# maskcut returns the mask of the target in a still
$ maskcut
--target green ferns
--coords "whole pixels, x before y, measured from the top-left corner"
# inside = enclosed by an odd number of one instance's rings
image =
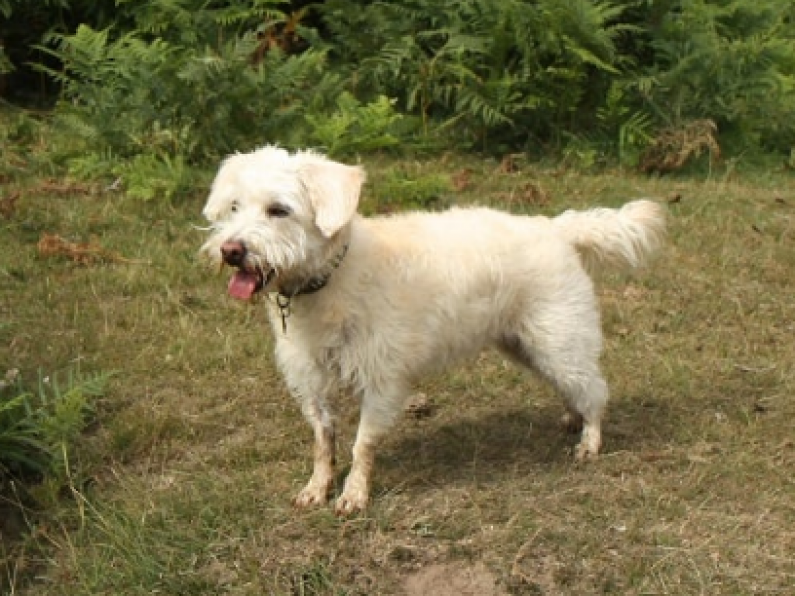
[[[38,67],[60,85],[55,121],[64,133],[53,140],[53,155],[77,175],[118,179],[129,192],[145,200],[180,196],[196,184],[192,169],[216,163],[224,155],[272,142],[291,147],[314,145],[340,157],[366,151],[453,147],[497,153],[523,151],[585,156],[594,163],[612,159],[633,167],[659,136],[704,120],[715,123],[723,155],[761,149],[790,155],[795,136],[795,6],[775,0],[698,0],[684,3],[673,0],[453,0],[442,5],[426,0],[387,1],[331,0],[310,5],[279,0],[119,0],[111,6],[103,1],[101,16],[70,29],[61,17],[38,50],[49,58]],[[19,0],[0,0],[3,14],[47,14]],[[84,0],[61,0],[62,5],[91,15]]]
[[[310,139],[314,145],[334,157],[341,157],[362,152],[370,152],[396,148],[400,143],[401,125],[405,117],[394,111],[394,101],[384,96],[379,96],[367,105],[362,105],[351,93],[345,92],[338,97],[336,104],[337,111],[330,116],[307,114],[307,121],[310,126]]]
[[[785,149],[791,146],[795,132],[795,31],[792,24],[795,19],[795,6],[775,0],[725,0],[718,2],[699,1],[687,2],[687,8],[667,13],[659,23],[659,34],[650,44],[655,53],[655,64],[644,73],[642,79],[646,85],[646,100],[656,116],[669,125],[706,117],[716,122],[724,137],[744,148],[759,145]]]
[[[80,139],[87,149],[109,151],[120,158],[146,153],[181,156],[191,163],[213,160],[227,153],[259,143],[280,140],[289,144],[284,131],[299,129],[307,110],[324,105],[323,97],[336,95],[339,80],[325,69],[325,54],[320,50],[289,56],[277,50],[268,52],[259,64],[251,66],[249,59],[257,43],[254,33],[233,38],[218,47],[196,52],[159,38],[148,41],[136,33],[128,33],[115,40],[110,39],[108,30],[96,31],[83,24],[74,35],[54,36],[55,48],[48,51],[63,61],[64,67],[60,72],[48,71],[63,87],[55,121],[69,133],[69,151],[75,153],[75,139]]]
[[[64,381],[57,378],[40,375],[34,389],[28,388],[19,377],[16,370],[5,372],[5,379],[0,382],[0,480],[8,475],[35,475],[50,483],[60,484],[66,481],[69,472],[70,452],[79,435],[91,420],[94,410],[93,399],[103,395],[108,376],[103,374],[88,376],[69,373]]]
[[[419,114],[426,126],[438,122],[459,132],[464,141],[485,143],[488,137],[496,137],[521,146],[530,134],[549,138],[563,119],[574,118],[591,82],[617,72],[616,38],[632,28],[617,21],[623,9],[606,2],[543,0],[535,3],[522,0],[456,0],[440,10],[438,5],[417,0],[400,3],[377,2],[362,8],[365,14],[385,24],[374,32],[375,43],[363,47],[352,29],[361,25],[362,15],[345,15],[343,0],[324,3],[325,21],[334,34],[333,43],[352,53],[361,52],[349,62],[361,65],[356,72],[369,86],[401,99],[406,110]]]

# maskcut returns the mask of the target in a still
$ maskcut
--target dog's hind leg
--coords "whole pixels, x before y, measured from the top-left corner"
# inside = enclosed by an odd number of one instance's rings
[[[608,389],[601,373],[598,360],[601,350],[601,331],[595,306],[579,303],[579,310],[562,303],[548,311],[535,316],[527,325],[519,325],[499,342],[501,349],[516,361],[538,373],[552,384],[564,400],[567,410],[564,422],[570,431],[581,431],[581,440],[575,450],[575,456],[579,461],[597,456],[601,445],[601,422],[608,398]],[[555,324],[544,324],[550,320]]]
[[[601,446],[601,421],[607,401],[608,392],[606,383],[598,370],[588,371],[579,371],[573,376],[568,376],[562,381],[559,377],[553,381],[557,388],[566,400],[569,411],[568,415],[564,418],[564,422],[572,431],[581,426],[581,439],[575,450],[575,457],[579,460],[589,459],[597,456]]]

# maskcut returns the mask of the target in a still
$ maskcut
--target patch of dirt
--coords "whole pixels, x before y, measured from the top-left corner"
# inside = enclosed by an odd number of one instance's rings
[[[432,416],[437,407],[432,402],[425,393],[419,392],[414,394],[409,398],[405,408],[407,414],[417,419],[422,419]]]
[[[500,589],[494,576],[482,562],[474,565],[467,565],[463,563],[446,563],[429,565],[408,577],[404,585],[404,595],[409,596],[506,596],[507,592]]]

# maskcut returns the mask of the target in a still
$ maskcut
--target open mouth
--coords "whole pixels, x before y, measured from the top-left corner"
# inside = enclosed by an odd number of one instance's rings
[[[271,280],[275,273],[275,269],[269,269],[266,274],[261,268],[257,267],[252,269],[239,268],[230,280],[228,287],[228,294],[234,298],[241,300],[250,300],[255,294],[263,289]]]

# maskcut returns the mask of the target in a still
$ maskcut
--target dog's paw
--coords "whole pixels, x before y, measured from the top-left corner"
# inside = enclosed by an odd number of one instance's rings
[[[309,482],[293,500],[294,507],[301,509],[320,506],[324,505],[328,501],[329,484],[322,485],[318,483]]]
[[[576,446],[574,453],[575,461],[579,462],[583,462],[590,461],[596,459],[598,455],[598,451],[591,449],[588,445],[584,445],[581,443]]]
[[[369,491],[366,483],[356,481],[350,477],[345,485],[342,495],[337,500],[335,506],[335,513],[340,516],[346,516],[354,514],[365,509],[367,505]]]
[[[355,514],[362,511],[366,508],[368,500],[367,495],[350,495],[344,492],[337,500],[335,506],[335,514],[339,516],[347,516]]]
[[[601,436],[600,432],[592,427],[586,427],[583,431],[582,437],[580,442],[575,449],[575,461],[582,462],[592,460],[597,458],[601,445]]]

